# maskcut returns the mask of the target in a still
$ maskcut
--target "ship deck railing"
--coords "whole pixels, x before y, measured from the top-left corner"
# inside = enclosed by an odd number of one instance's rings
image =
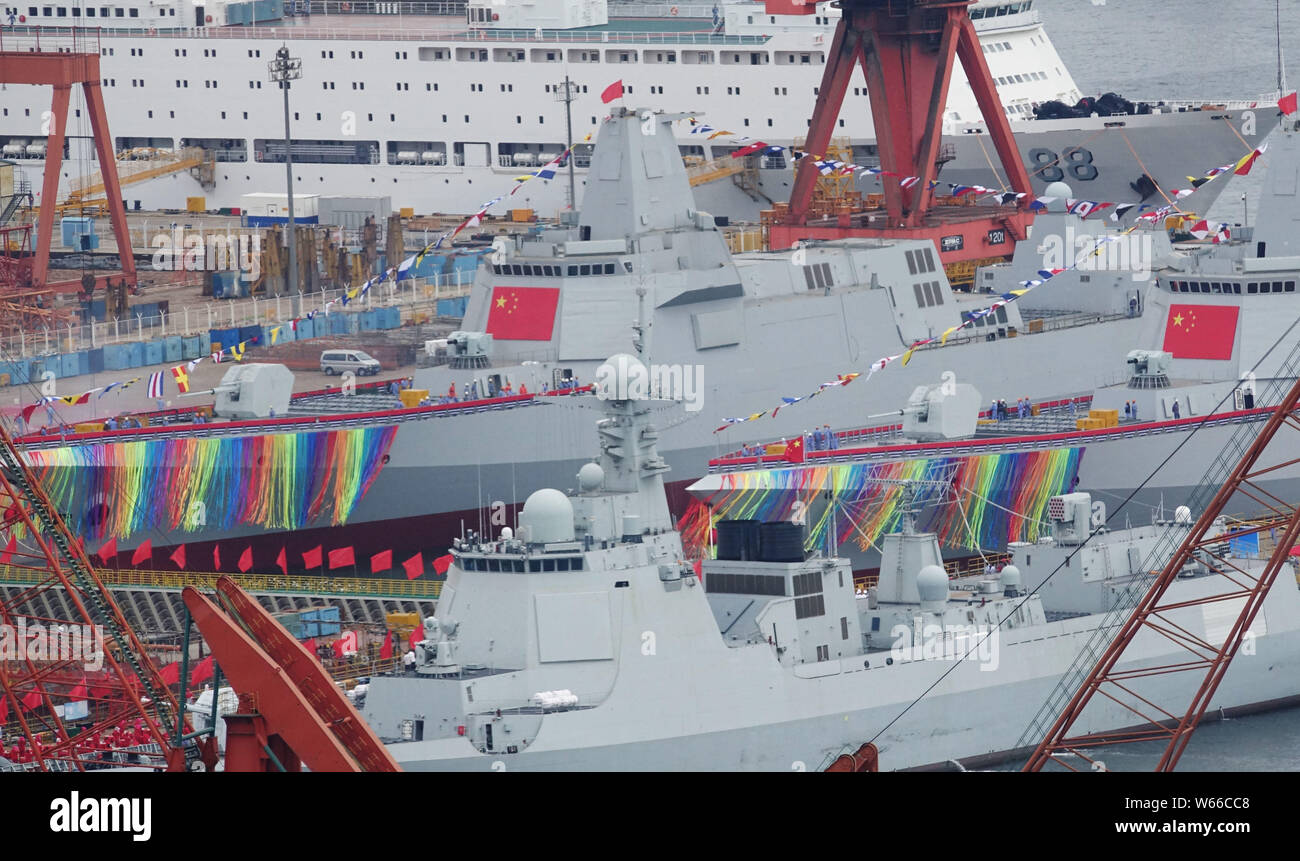
[[[343,23],[328,28],[289,23],[284,25],[224,26],[181,28],[68,28],[20,26],[0,32],[0,51],[57,51],[70,48],[82,52],[96,52],[103,41],[118,38],[152,38],[208,40],[292,40],[406,42],[414,41],[475,44],[482,43],[580,44],[702,46],[759,46],[767,44],[771,37],[764,35],[733,35],[683,31],[664,32],[600,30],[464,29],[438,29],[350,27]]]
[[[336,577],[293,574],[224,574],[217,572],[173,571],[156,571],[102,567],[96,570],[110,589],[178,592],[189,586],[204,590],[215,590],[217,579],[223,576],[230,577],[246,591],[255,595],[282,595],[375,598],[398,600],[435,601],[440,594],[441,580],[406,580],[386,578]],[[47,572],[27,567],[7,564],[0,567],[0,585],[31,585],[47,581]]]

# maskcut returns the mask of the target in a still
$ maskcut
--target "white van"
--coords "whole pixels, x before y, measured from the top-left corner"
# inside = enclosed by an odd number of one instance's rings
[[[381,370],[381,366],[378,361],[363,351],[355,350],[330,350],[322,353],[320,359],[321,370],[328,375],[335,375],[350,371],[358,375],[377,375]]]

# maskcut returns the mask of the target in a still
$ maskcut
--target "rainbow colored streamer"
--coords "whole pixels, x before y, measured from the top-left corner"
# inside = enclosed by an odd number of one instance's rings
[[[791,520],[801,512],[807,512],[807,550],[831,551],[831,523],[835,524],[836,544],[853,541],[863,551],[900,525],[903,488],[897,480],[943,480],[947,486],[917,489],[915,500],[925,511],[918,525],[937,534],[946,545],[1000,550],[1009,542],[1038,540],[1050,497],[1072,490],[1083,451],[1082,447],[1057,450],[909,460],[883,463],[803,466],[722,474],[723,488],[706,501],[696,499],[677,524],[689,554],[698,559],[707,555],[711,529],[722,519]],[[839,505],[831,506],[824,497],[831,492]]]
[[[153,440],[101,443],[27,452],[27,458],[57,507],[76,531],[90,540],[125,539],[142,530],[182,531],[219,530],[252,525],[273,529],[298,529],[327,518],[332,525],[344,524],[381,470],[396,434],[396,427],[387,427],[236,437]]]

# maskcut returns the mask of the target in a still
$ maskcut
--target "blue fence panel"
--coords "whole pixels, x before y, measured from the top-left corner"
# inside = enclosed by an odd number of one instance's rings
[[[198,334],[199,342],[199,357],[208,355],[212,352],[211,347],[211,332],[205,331]]]
[[[59,377],[69,377],[76,376],[80,373],[78,359],[76,353],[67,353],[58,357],[59,363]]]
[[[297,326],[296,340],[300,341],[315,338],[315,319],[303,319],[299,320]]]
[[[328,318],[330,322],[330,334],[348,334],[348,315],[339,313],[335,313]]]
[[[102,360],[104,370],[123,370],[131,367],[130,363],[129,346],[125,344],[111,344],[102,348]]]
[[[164,362],[163,343],[160,341],[150,341],[144,343],[143,364],[150,365],[160,364]]]
[[[163,341],[163,348],[164,360],[169,363],[178,362],[182,360],[182,340],[180,336],[168,336]]]
[[[140,342],[132,342],[126,345],[129,354],[126,367],[131,368],[137,368],[145,365],[145,353],[144,344]]]
[[[203,355],[199,336],[186,336],[181,339],[182,349],[182,358],[187,359],[195,359]]]
[[[104,348],[98,348],[92,350],[86,351],[85,355],[87,359],[87,368],[86,373],[98,373],[105,370],[104,359]]]

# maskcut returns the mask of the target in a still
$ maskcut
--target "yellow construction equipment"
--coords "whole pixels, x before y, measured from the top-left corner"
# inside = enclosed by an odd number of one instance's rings
[[[125,150],[117,154],[116,159],[120,185],[124,186],[189,170],[205,188],[214,185],[214,158],[200,147],[187,147],[177,151],[144,147]],[[101,196],[105,189],[101,171],[96,171],[92,174],[72,180],[72,189],[64,202],[55,206],[55,214],[99,208],[107,203]]]

